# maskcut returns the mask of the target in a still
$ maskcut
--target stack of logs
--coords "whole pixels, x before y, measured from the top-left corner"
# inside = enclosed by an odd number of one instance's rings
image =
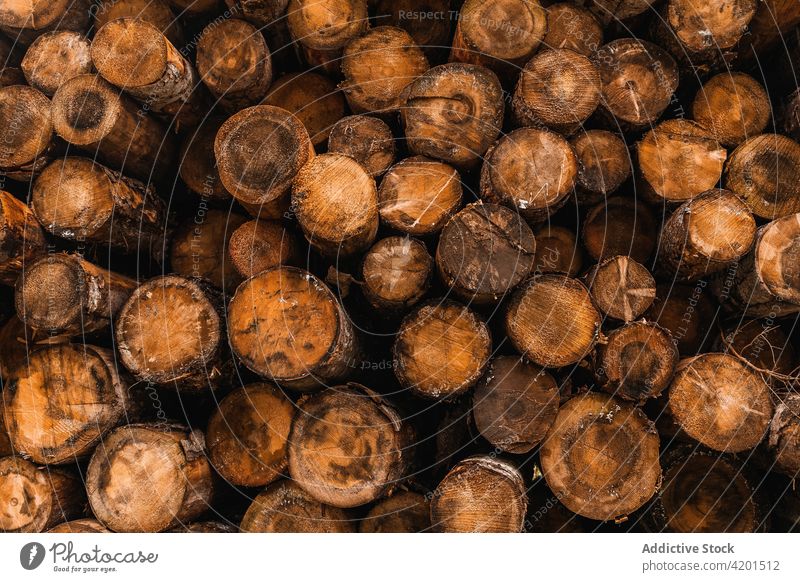
[[[800,101],[786,68],[800,63],[800,4],[794,0],[575,0],[428,0],[52,0],[48,2],[0,2],[0,380],[0,530],[16,532],[246,531],[253,532],[787,531],[800,524],[800,498],[791,485],[800,472],[800,396],[797,319],[800,301]]]

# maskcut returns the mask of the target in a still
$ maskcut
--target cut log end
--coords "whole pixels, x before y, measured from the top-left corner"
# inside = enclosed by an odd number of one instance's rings
[[[424,295],[428,289],[434,264],[433,260],[424,245],[417,240],[405,237],[389,237],[379,241],[365,255],[362,267],[363,282],[362,291],[371,305],[377,309],[401,310],[417,303]]]
[[[595,303],[601,311],[610,317],[625,322],[630,322],[637,318],[649,308],[656,296],[656,282],[652,275],[644,266],[627,256],[616,256],[605,260],[596,266],[587,276],[589,288]]]
[[[394,162],[396,151],[393,135],[388,125],[380,119],[364,115],[356,115],[342,118],[331,128],[328,138],[328,152],[333,153],[339,153],[351,156],[368,171],[373,178],[377,178],[385,173]]]

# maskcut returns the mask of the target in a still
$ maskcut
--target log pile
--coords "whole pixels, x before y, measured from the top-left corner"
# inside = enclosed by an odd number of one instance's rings
[[[0,423],[0,532],[552,532],[561,531],[722,532],[786,531],[800,526],[773,508],[789,507],[800,466],[800,95],[777,64],[800,54],[800,12],[796,2],[741,0],[621,0],[429,0],[171,0],[68,1],[0,3]]]

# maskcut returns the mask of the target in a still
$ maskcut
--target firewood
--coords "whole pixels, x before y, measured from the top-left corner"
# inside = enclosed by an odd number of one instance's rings
[[[194,390],[217,386],[225,379],[229,370],[223,358],[225,354],[224,319],[222,315],[222,300],[219,292],[202,279],[189,279],[172,274],[148,280],[137,287],[120,311],[115,324],[115,339],[122,363],[138,380],[158,384],[176,384],[179,389]]]
[[[70,338],[63,336],[51,336],[46,332],[42,332],[28,327],[14,314],[0,329],[0,377],[5,382],[9,381],[13,372],[26,360],[29,352],[36,346],[41,344],[62,343],[67,343]],[[0,401],[2,401],[2,395],[0,395]]]
[[[681,360],[668,394],[668,412],[677,425],[691,438],[714,450],[724,452],[739,452],[753,449],[761,441],[768,429],[774,411],[769,388],[760,375],[731,355],[719,353],[708,353]]]
[[[474,389],[472,415],[477,429],[486,440],[501,451],[517,454],[529,453],[542,441],[555,420],[559,404],[558,386],[554,378],[544,370],[515,356],[498,356],[492,360],[484,376]]]
[[[111,533],[111,531],[104,527],[101,523],[94,519],[82,518],[61,523],[50,529],[45,533],[68,533],[72,534],[79,533]]]
[[[429,59],[439,62],[445,59],[449,51],[451,26],[451,0],[426,0],[425,11],[432,14],[434,18],[409,18],[408,14],[419,10],[419,3],[415,0],[376,0],[376,20],[380,23],[402,28],[410,34],[418,46],[425,52]]]
[[[706,282],[699,282],[693,286],[670,282],[657,285],[656,297],[652,305],[645,315],[646,320],[654,322],[669,331],[682,356],[696,355],[702,346],[708,338],[708,331],[714,316],[715,307],[709,297]]]
[[[257,26],[261,28],[269,25],[284,16],[287,10],[289,0],[247,0],[243,3],[238,0],[224,0],[231,12],[240,11],[243,17]],[[206,0],[210,2],[216,2],[216,0]]]
[[[381,181],[378,193],[380,219],[393,229],[410,235],[423,236],[438,233],[461,206],[463,191],[461,180],[458,171],[448,164],[422,156],[413,156],[402,160],[390,168]]]
[[[64,334],[73,336],[105,330],[117,315],[136,287],[136,281],[90,262],[75,254],[57,253],[44,256],[28,266],[18,280],[15,289],[15,303],[18,316],[26,325],[52,335]]]
[[[49,0],[47,1],[18,1],[5,3],[0,12],[0,29],[17,42],[27,45],[31,44],[40,34],[55,30],[67,30],[85,33],[88,29],[92,13],[92,0]]]
[[[378,118],[364,115],[354,115],[345,117],[336,122],[330,130],[328,138],[328,152],[348,155],[357,161],[376,179],[385,173],[394,162],[396,151],[393,135],[388,125]]]
[[[545,48],[530,60],[521,71],[512,102],[512,106],[515,120],[519,125],[536,127],[545,126],[567,135],[574,133],[591,115],[600,103],[600,77],[596,66],[585,56],[568,49]]]
[[[249,487],[258,487],[266,485],[287,474],[287,444],[292,420],[295,414],[294,404],[275,386],[265,383],[245,385],[223,398],[210,418],[207,431],[207,442],[210,463],[223,479],[234,485]]]
[[[260,30],[244,20],[228,19],[221,22],[214,21],[203,30],[197,44],[197,70],[203,83],[222,106],[231,111],[237,111],[246,107],[259,104],[266,94],[272,79],[272,66],[270,52],[265,39]]]
[[[740,63],[747,65],[751,64],[770,50],[785,41],[791,30],[800,24],[800,6],[792,0],[765,0],[758,3],[756,13],[750,22],[748,34],[744,35],[738,51]]]
[[[158,28],[148,22],[134,18],[122,18],[109,22],[96,32],[91,47],[92,60],[100,75],[111,84],[124,90],[142,104],[145,109],[173,118],[178,125],[195,126],[204,117],[206,109],[202,93],[197,89],[200,85],[199,77],[192,63],[186,59]]]
[[[65,239],[81,242],[86,241],[110,246],[128,253],[144,252],[158,258],[163,251],[164,243],[170,229],[165,206],[151,185],[129,178],[90,159],[82,157],[66,157],[55,161],[45,168],[35,181],[31,193],[31,207],[36,217],[48,232]]]
[[[501,86],[497,77],[492,71],[481,66],[461,63],[450,63],[432,68],[417,78],[407,89],[407,93],[401,113],[407,144],[412,153],[436,158],[460,168],[474,167],[500,133],[504,110]]]
[[[170,252],[170,263],[174,272],[185,277],[203,277],[220,289],[233,291],[243,280],[229,256],[230,240],[235,229],[248,221],[245,217],[225,211],[199,209],[193,221],[184,223],[177,229],[172,238]]]
[[[415,533],[428,531],[431,524],[429,502],[426,496],[410,491],[401,491],[376,503],[359,524],[359,533]]]
[[[203,434],[198,430],[191,431],[181,426],[162,424],[135,424],[118,428],[105,437],[92,456],[86,475],[86,488],[91,509],[98,520],[105,526],[115,532],[160,532],[196,518],[209,509],[213,491],[212,472],[206,454]]]
[[[692,117],[699,124],[708,130],[719,143],[729,147],[738,145],[747,139],[763,132],[771,118],[771,106],[769,98],[763,86],[754,78],[746,74],[738,72],[724,72],[713,77],[697,92],[692,105]]]
[[[770,220],[783,217],[800,211],[800,144],[789,138],[782,135],[768,133],[748,138],[733,151],[725,166],[724,186],[740,196],[756,216]]]
[[[613,128],[632,129],[641,129],[652,126],[668,106],[678,85],[678,70],[675,61],[666,51],[649,42],[631,38],[621,38],[605,44],[593,54],[592,59],[599,71],[602,85],[601,111],[606,115],[606,120]]]
[[[683,280],[695,280],[715,272],[722,271],[734,263],[752,248],[756,232],[756,224],[746,205],[732,191],[715,189],[703,193],[682,205],[665,221],[660,235],[659,258],[663,267]]]
[[[146,181],[165,176],[174,165],[175,145],[172,137],[160,122],[145,114],[139,106],[99,76],[87,74],[76,76],[62,84],[53,96],[52,108],[53,126],[60,137],[123,173]]]
[[[587,355],[598,340],[601,318],[591,299],[589,292],[581,282],[560,274],[548,274],[530,279],[516,290],[509,301],[505,317],[505,325],[508,337],[514,347],[533,362],[543,367],[560,367],[575,363]]]
[[[281,265],[290,265],[299,261],[301,256],[300,242],[293,232],[283,227],[280,222],[269,220],[250,220],[234,229],[228,241],[228,253],[233,266],[243,279],[249,278],[265,270]]]
[[[534,266],[536,243],[533,233],[520,215],[502,206],[478,202],[469,205],[450,219],[442,230],[436,252],[436,262],[441,279],[455,294],[470,304],[497,304],[531,273]]]
[[[260,105],[241,110],[223,123],[216,136],[214,149],[219,175],[223,186],[239,201],[253,205],[260,205],[277,200],[289,192],[294,175],[314,156],[313,146],[304,125],[289,112],[283,109],[266,105]]]
[[[334,386],[299,403],[288,440],[289,473],[295,482],[316,500],[335,507],[349,508],[359,506],[381,497],[394,488],[405,478],[410,464],[413,433],[398,411],[376,393],[362,386],[351,383],[345,386]]]
[[[190,17],[194,17],[214,12],[220,8],[223,0],[168,0],[178,14]]]
[[[597,19],[605,26],[620,21],[629,21],[634,18],[649,10],[655,0],[583,0],[582,3],[588,6]]]
[[[661,468],[659,462],[659,438],[653,425],[639,408],[611,396],[594,393],[589,393],[573,398],[561,407],[555,421],[540,450],[543,473],[548,485],[558,499],[573,512],[591,519],[606,521],[626,516],[644,505],[658,489],[661,479]]]
[[[693,122],[681,119],[671,119],[660,124],[647,133],[637,145],[637,156],[645,195],[659,202],[678,203],[691,199],[712,188],[719,182],[727,153],[710,132]]]
[[[595,16],[588,10],[573,3],[563,2],[546,6],[547,18],[547,32],[542,42],[543,47],[557,49],[568,49],[588,57],[603,44],[603,29]]]
[[[13,285],[20,274],[39,254],[44,254],[46,242],[44,234],[29,207],[9,193],[4,191],[0,190],[0,284]]]
[[[501,77],[514,78],[520,66],[524,65],[538,49],[545,36],[547,28],[547,13],[538,0],[466,0],[461,7],[449,60],[486,66],[498,72]]]
[[[188,524],[184,524],[170,531],[177,533],[214,533],[218,534],[223,533],[235,533],[239,531],[238,526],[235,525],[228,522],[212,521],[201,521]]]
[[[440,399],[450,399],[463,393],[475,384],[484,373],[492,351],[492,340],[488,326],[479,316],[467,307],[449,300],[440,300],[422,305],[404,319],[397,333],[393,349],[395,363],[394,370],[401,385],[423,398]]]
[[[345,114],[345,99],[337,89],[335,83],[325,76],[310,72],[287,74],[277,79],[271,87],[263,103],[282,108],[294,114],[305,126],[314,146],[318,146],[326,142],[332,128]]]
[[[599,310],[610,317],[627,323],[636,319],[650,307],[656,295],[656,283],[652,275],[644,266],[626,255],[607,258],[593,268],[587,275],[587,283],[593,299]]]
[[[211,200],[228,200],[232,197],[222,184],[214,155],[214,146],[216,135],[223,121],[215,117],[209,117],[202,120],[201,124],[186,133],[180,148],[179,161],[179,174],[181,179],[190,190],[201,197]]]
[[[50,100],[45,95],[35,88],[22,85],[0,87],[0,125],[4,128],[4,136],[0,148],[0,176],[7,176],[16,180],[27,181],[41,170],[50,160],[48,152],[51,147],[53,132],[53,117]]]
[[[346,510],[327,505],[314,499],[294,482],[289,480],[282,480],[270,485],[255,498],[245,514],[240,526],[241,532],[302,533],[351,533],[356,531],[356,519]]]
[[[792,478],[800,474],[800,396],[791,393],[776,406],[775,413],[770,424],[768,444],[774,456],[776,469]]]
[[[712,347],[716,351],[726,352],[749,364],[763,375],[770,385],[776,387],[793,378],[793,374],[796,370],[796,353],[793,345],[784,330],[776,321],[752,319],[744,321],[736,321],[733,326],[721,332]]]
[[[533,271],[534,275],[551,272],[566,274],[574,278],[583,268],[583,254],[574,232],[566,228],[545,223],[534,231],[536,242],[536,253]]]
[[[97,3],[97,8],[94,12],[95,22],[95,31],[100,29],[109,22],[121,18],[137,18],[151,23],[160,31],[176,46],[183,46],[185,43],[183,29],[180,21],[166,0],[102,0]]]
[[[338,74],[340,67],[343,48],[351,40],[363,33],[368,27],[368,13],[367,0],[290,0],[286,13],[289,29],[294,40],[299,44],[306,61],[311,68],[319,67],[329,74]]]
[[[128,418],[128,386],[117,370],[113,351],[89,345],[61,344],[42,348],[31,353],[6,383],[4,413],[5,425],[15,451],[37,463],[48,464],[66,463],[89,455],[105,433]]]
[[[603,390],[617,397],[641,404],[649,398],[658,397],[668,386],[672,378],[679,359],[678,351],[669,332],[657,324],[644,321],[637,321],[616,329],[609,333],[606,343],[598,348],[598,362],[595,372]]]
[[[507,206],[518,211],[529,222],[542,222],[566,203],[575,186],[578,173],[578,163],[574,150],[562,136],[550,131],[531,128],[520,128],[502,137],[486,154],[480,177],[480,196],[486,200]]]
[[[314,248],[329,257],[347,256],[362,252],[371,246],[376,237],[379,221],[377,191],[375,181],[361,165],[350,157],[340,154],[322,154],[314,158],[297,173],[292,188],[292,207],[305,236]]]
[[[311,273],[295,267],[279,266],[256,275],[239,286],[228,307],[228,329],[230,345],[235,355],[249,368],[260,375],[272,379],[282,386],[294,389],[311,389],[343,378],[354,364],[357,351],[355,333],[349,318],[330,289]]]
[[[382,239],[370,248],[364,257],[362,267],[363,284],[360,288],[368,301],[376,310],[401,311],[419,302],[428,290],[434,266],[434,261],[423,244],[413,238],[394,236]]]
[[[594,206],[587,214],[583,224],[582,241],[589,255],[597,261],[617,255],[626,255],[641,263],[646,263],[656,247],[658,230],[658,223],[651,209],[641,202],[627,197],[615,196]]]
[[[62,469],[51,467],[39,467],[19,456],[0,458],[0,531],[12,533],[36,533],[46,531],[57,524],[78,516],[82,513],[85,503],[85,493],[80,479],[77,475]]]
[[[434,531],[449,533],[519,533],[523,528],[527,506],[527,499],[523,478],[517,469],[507,461],[485,455],[477,455],[466,459],[455,465],[437,487],[431,500],[431,522]]]
[[[633,164],[630,153],[625,143],[618,134],[603,130],[580,131],[569,140],[578,160],[577,191],[577,200],[579,204],[595,204],[604,201],[614,193],[631,175]]]
[[[424,53],[416,44],[410,34],[403,29],[389,26],[380,26],[369,30],[347,44],[344,50],[341,64],[344,80],[341,86],[351,110],[356,113],[389,113],[399,109],[403,100],[403,91],[418,76],[428,71],[429,65]]]
[[[55,92],[64,82],[77,75],[91,73],[93,67],[90,52],[90,41],[80,33],[72,31],[55,31],[39,36],[28,49],[21,64],[22,70],[29,85],[52,97]]]

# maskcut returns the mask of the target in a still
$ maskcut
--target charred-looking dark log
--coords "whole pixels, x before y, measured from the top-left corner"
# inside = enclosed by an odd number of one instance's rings
[[[728,269],[714,287],[714,291],[724,304],[755,317],[773,317],[800,312],[800,271],[798,265],[800,254],[800,213],[787,216],[770,222],[758,229],[753,249],[734,267]]]
[[[572,277],[576,276],[582,270],[584,259],[584,254],[574,232],[566,228],[545,223],[534,231],[536,242],[536,253],[533,274],[541,274],[550,272],[567,274]]]
[[[31,194],[31,207],[37,219],[51,234],[70,240],[95,242],[133,253],[140,251],[159,258],[163,252],[169,225],[165,206],[151,185],[129,178],[90,159],[81,157],[66,157],[52,163],[44,169],[34,183]]]
[[[377,189],[374,178],[355,160],[345,155],[328,153],[317,156],[301,169],[294,180],[292,188],[292,207],[305,236],[312,245],[323,254],[332,257],[353,255],[364,251],[374,242],[379,225]]]
[[[518,288],[511,297],[505,316],[505,326],[509,339],[514,347],[536,364],[546,367],[561,367],[578,362],[590,352],[597,342],[601,323],[601,318],[586,287],[579,281],[563,275],[549,274],[530,279]]]
[[[616,196],[594,206],[587,214],[582,227],[582,241],[589,255],[597,261],[619,255],[626,255],[641,263],[646,263],[656,248],[659,223],[651,209],[643,203],[628,197]]]
[[[29,47],[21,64],[22,70],[29,85],[41,91],[46,95],[52,96],[58,88],[66,81],[75,76],[92,72],[92,64],[90,52],[90,42],[83,34],[73,31],[53,31],[42,35]]]
[[[363,284],[361,290],[369,302],[375,309],[393,311],[403,310],[417,303],[427,291],[430,284],[434,263],[424,244],[412,238],[395,236],[380,240],[366,253],[362,265]]]
[[[636,319],[649,308],[656,296],[656,283],[652,275],[644,266],[627,256],[622,255],[606,259],[594,267],[586,276],[587,283],[595,303],[601,312],[610,317],[627,323]]]
[[[98,75],[85,74],[76,76],[62,84],[53,96],[52,109],[53,124],[57,134],[65,140],[126,174],[146,181],[168,175],[174,168],[176,149],[174,138],[161,123],[150,116],[142,114],[141,107]]]
[[[605,391],[620,398],[642,404],[648,399],[657,397],[669,386],[679,359],[678,351],[669,332],[657,324],[644,321],[637,321],[616,329],[609,333],[606,343],[598,347],[597,367],[595,371],[599,383]]]
[[[409,468],[413,435],[410,426],[403,422],[400,414],[376,393],[362,386],[351,383],[345,386],[334,386],[301,402],[293,422],[288,444],[289,472],[293,480],[316,500],[337,507],[349,508],[369,503],[391,491],[404,479]]]
[[[555,420],[559,404],[559,389],[555,379],[544,370],[516,356],[498,356],[492,360],[484,376],[477,384],[473,395],[472,414],[476,427],[483,437],[500,450],[516,454],[528,453],[542,441]]]
[[[357,352],[355,332],[348,316],[330,289],[312,274],[299,268],[279,266],[260,273],[240,285],[228,306],[228,331],[230,344],[234,353],[248,368],[261,375],[293,389],[312,389],[344,378],[355,363]]]
[[[637,145],[637,154],[644,195],[660,203],[678,203],[691,199],[716,186],[720,179],[727,152],[707,130],[694,122],[682,119],[672,119],[663,122],[647,133]]]
[[[410,34],[403,29],[389,26],[379,26],[370,30],[348,43],[344,50],[341,66],[344,79],[341,87],[353,112],[358,113],[370,112],[379,113],[395,112],[402,106],[404,89],[419,76],[430,68],[425,54],[416,44]]]
[[[686,356],[696,355],[708,338],[708,331],[714,317],[715,306],[709,297],[706,281],[702,281],[693,286],[677,283],[657,284],[656,297],[652,305],[645,315],[646,320],[654,322],[669,331],[681,355]]]
[[[301,255],[301,248],[299,239],[293,232],[285,228],[279,221],[267,220],[250,220],[234,229],[228,241],[228,252],[233,266],[243,279],[249,278],[267,269],[281,265],[290,265],[299,260]]]
[[[425,495],[409,491],[401,491],[376,503],[359,524],[359,533],[416,533],[428,531],[431,525],[430,510],[430,503]]]
[[[731,355],[719,353],[708,353],[680,361],[668,395],[668,411],[674,421],[689,437],[714,450],[725,452],[739,452],[753,449],[761,441],[768,429],[773,413],[773,407],[768,386],[759,374]]]
[[[234,112],[260,103],[265,96],[272,81],[272,66],[270,52],[262,32],[253,25],[238,19],[228,19],[220,22],[214,21],[204,29],[198,41],[196,62],[200,79],[219,103],[226,109]]]
[[[451,218],[442,231],[436,251],[436,263],[443,282],[458,296],[468,303],[495,304],[500,301],[531,273],[534,265],[536,246],[534,235],[523,219],[516,213],[502,206],[477,202],[469,205]]]
[[[95,22],[95,30],[99,30],[103,26],[109,22],[120,18],[133,17],[146,21],[154,25],[161,32],[176,46],[181,46],[185,44],[184,32],[181,23],[166,0],[100,0],[98,9],[94,12]]]
[[[16,180],[26,181],[39,172],[51,159],[47,152],[51,146],[54,126],[50,100],[40,90],[19,84],[0,88],[0,127],[4,128],[4,136],[0,144],[0,175],[4,175]]]
[[[207,109],[198,74],[194,67],[155,25],[137,18],[121,18],[104,24],[94,36],[91,47],[92,61],[100,75],[111,84],[122,89],[144,105],[149,110],[174,118],[176,125],[196,126],[204,117]]]
[[[160,384],[176,384],[179,389],[196,390],[218,386],[226,377],[229,370],[224,356],[226,351],[222,310],[222,298],[219,292],[202,279],[191,279],[169,274],[146,281],[137,288],[119,312],[115,328],[115,338],[122,363],[138,380]]]
[[[88,455],[106,432],[126,419],[128,411],[128,386],[117,370],[113,352],[107,349],[86,345],[64,344],[45,347],[32,352],[10,378],[6,379],[4,398],[4,413],[5,425],[14,449],[37,463],[54,464],[70,462]]]
[[[724,72],[713,77],[697,92],[692,105],[692,117],[699,124],[708,130],[719,143],[728,147],[737,146],[748,138],[761,134],[766,127],[771,117],[771,106],[769,98],[763,86],[751,76],[740,72]]]
[[[357,520],[347,510],[327,505],[314,499],[294,482],[289,480],[282,480],[270,485],[255,498],[245,514],[240,526],[241,532],[262,533],[355,533]]]
[[[263,104],[282,108],[294,114],[303,124],[307,130],[313,145],[318,146],[325,143],[333,126],[345,115],[345,100],[341,92],[337,90],[336,84],[328,77],[312,72],[285,74],[272,84]]]
[[[663,484],[648,511],[648,527],[660,532],[685,533],[745,533],[763,530],[766,517],[760,494],[739,461],[733,458],[690,445],[683,445],[668,451],[663,457],[664,477]]]
[[[35,217],[28,206],[7,192],[0,190],[0,284],[13,285],[20,274],[37,256],[44,253],[46,242],[44,234]]]
[[[282,391],[273,385],[265,383],[256,383],[239,388],[224,398],[209,420],[207,431],[207,443],[210,461],[215,470],[227,481],[235,485],[249,487],[262,487],[286,475],[288,439],[292,420],[295,414],[295,405]]]
[[[756,216],[770,220],[783,217],[800,211],[800,144],[789,138],[778,134],[767,133],[747,139],[732,152],[725,166],[724,186],[740,196]]]
[[[529,222],[543,221],[565,204],[574,189],[578,174],[578,162],[574,150],[563,137],[551,131],[528,128],[520,128],[504,136],[493,145],[486,154],[481,171],[480,182],[480,196],[488,201],[508,206],[516,210]]]
[[[18,279],[15,290],[15,303],[18,317],[30,327],[52,335],[66,334],[72,336],[104,330],[109,326],[137,286],[136,281],[93,264],[77,255],[60,253],[45,256],[27,266],[23,274]]]
[[[354,115],[342,118],[331,128],[328,138],[328,152],[345,154],[353,158],[358,162],[376,179],[385,173],[394,162],[396,151],[393,134],[387,123],[378,118],[365,115]]]
[[[622,38],[610,42],[595,52],[592,58],[600,73],[602,87],[601,108],[610,127],[614,129],[641,129],[651,126],[658,119],[668,106],[678,85],[678,68],[673,58],[665,51],[652,43],[632,38]]]
[[[347,43],[367,30],[369,24],[367,0],[290,0],[286,13],[288,25],[292,38],[299,44],[308,65],[313,68],[319,67],[326,72],[333,75],[339,75],[343,49]]]
[[[543,47],[554,49],[568,49],[588,57],[603,44],[603,29],[598,20],[590,11],[573,3],[567,2],[560,2],[546,7],[547,17],[547,32],[542,42]]]
[[[292,180],[300,169],[314,157],[314,149],[306,129],[298,119],[285,109],[267,105],[259,105],[242,110],[231,117],[222,125],[215,138],[214,151],[222,184],[236,199],[247,204],[259,205],[275,201],[289,192]]]
[[[422,305],[404,319],[397,334],[393,350],[395,362],[395,373],[401,385],[423,398],[446,399],[454,397],[466,391],[476,383],[485,370],[492,352],[492,342],[489,328],[481,318],[467,307],[449,300],[440,300]]]
[[[476,165],[500,133],[504,110],[502,90],[499,80],[493,72],[481,66],[461,63],[450,63],[432,68],[417,78],[408,88],[405,103],[400,112],[408,146],[412,153],[436,158],[461,168],[468,168]]]
[[[570,144],[574,150],[578,161],[577,200],[580,205],[602,203],[612,194],[630,177],[633,165],[627,145],[618,134],[603,130],[582,130],[570,139]]]
[[[756,233],[756,223],[744,202],[729,190],[712,189],[681,205],[664,223],[660,236],[659,253],[660,265],[672,274],[683,280],[695,280],[723,270],[737,261],[752,248]]]
[[[61,523],[50,529],[45,533],[111,533],[111,531],[104,527],[101,523],[94,519],[82,518]]]
[[[540,452],[543,472],[548,485],[558,499],[573,512],[591,519],[604,521],[624,517],[643,506],[658,489],[661,481],[661,468],[659,462],[659,438],[654,426],[639,408],[611,396],[593,393],[571,398],[559,411],[554,424],[543,444]]]
[[[454,466],[437,487],[431,502],[431,523],[434,531],[448,533],[518,533],[522,530],[527,510],[527,499],[524,481],[517,468],[507,461],[484,455],[477,455],[463,460]]]
[[[461,7],[449,60],[482,65],[494,70],[502,77],[512,79],[516,77],[520,67],[526,63],[540,46],[547,30],[547,13],[538,0],[466,0]]]
[[[81,480],[78,476],[65,470],[53,467],[38,467],[32,463],[18,456],[0,457],[0,531],[11,533],[36,533],[45,531],[59,523],[79,516],[85,507],[86,499]]]
[[[776,469],[792,478],[796,478],[800,472],[800,396],[791,393],[783,399],[776,407],[775,413],[770,425],[768,444],[774,456]]]
[[[519,125],[538,127],[544,126],[568,135],[575,132],[591,115],[599,105],[601,92],[600,76],[596,66],[585,56],[568,49],[545,48],[527,63],[520,74],[513,99],[512,106],[515,119]]]
[[[432,235],[440,231],[445,224],[461,205],[463,193],[463,188],[458,171],[450,165],[422,156],[413,156],[404,159],[390,168],[382,180],[378,192],[379,216],[384,223],[397,231],[416,236]]]
[[[175,425],[159,425],[135,424],[118,428],[105,437],[92,456],[86,475],[86,488],[92,512],[103,525],[115,532],[161,532],[195,519],[209,509],[213,493],[212,470],[208,461],[202,432]]]

